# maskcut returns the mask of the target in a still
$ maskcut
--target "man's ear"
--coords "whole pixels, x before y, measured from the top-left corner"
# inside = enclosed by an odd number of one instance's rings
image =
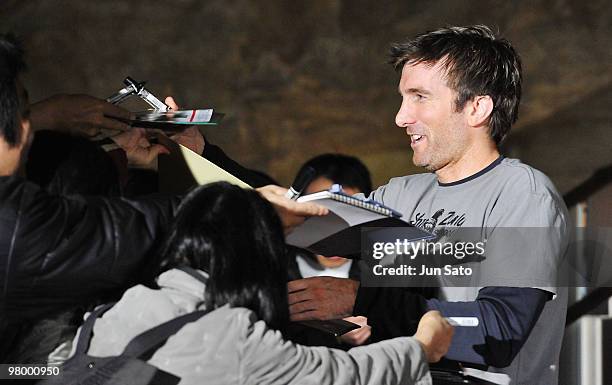
[[[33,137],[30,120],[27,118],[20,118],[21,130],[21,136],[18,148],[19,153],[18,158],[18,162],[16,172],[19,176],[25,177],[26,173],[26,163],[29,151]]]
[[[25,163],[31,140],[31,127],[29,119],[19,119],[19,123],[21,126],[21,136],[18,143],[15,145],[11,146],[0,136],[0,176],[7,176],[17,174],[22,176],[25,175]]]
[[[32,138],[31,124],[29,119],[27,118],[22,118],[20,119],[21,129],[21,134],[20,143],[19,145],[21,149],[22,150],[26,148],[30,145]]]
[[[468,124],[473,127],[478,127],[486,124],[492,112],[494,104],[492,98],[488,95],[484,95],[482,96],[477,96],[467,103],[468,107],[467,112]]]

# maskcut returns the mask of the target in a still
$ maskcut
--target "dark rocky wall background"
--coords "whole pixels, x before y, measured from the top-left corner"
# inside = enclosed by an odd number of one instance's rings
[[[412,166],[410,144],[404,132],[393,124],[400,99],[396,91],[398,76],[385,62],[389,43],[438,26],[483,23],[496,28],[515,45],[522,56],[525,82],[521,116],[509,140],[510,152],[548,173],[564,192],[585,179],[597,168],[612,163],[611,139],[612,79],[612,7],[608,1],[466,1],[436,0],[422,1],[362,0],[298,1],[198,0],[150,1],[2,0],[0,4],[0,32],[15,31],[26,43],[30,68],[25,79],[33,101],[61,92],[85,93],[104,98],[119,89],[126,74],[148,82],[148,87],[159,96],[172,95],[185,107],[214,107],[228,115],[220,127],[207,128],[207,136],[243,164],[266,171],[286,185],[302,162],[319,153],[333,151],[359,156],[371,169],[377,186],[390,177],[419,171]]]

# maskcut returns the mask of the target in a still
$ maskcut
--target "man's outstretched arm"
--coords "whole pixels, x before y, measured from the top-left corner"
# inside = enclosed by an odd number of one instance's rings
[[[457,327],[454,338],[446,358],[458,361],[500,367],[505,367],[509,365],[520,350],[538,319],[546,302],[552,298],[552,293],[534,288],[500,287],[486,287],[481,289],[475,301],[469,302],[451,302],[432,299],[427,301],[428,309],[437,310],[447,317],[476,317],[480,320],[478,327]]]

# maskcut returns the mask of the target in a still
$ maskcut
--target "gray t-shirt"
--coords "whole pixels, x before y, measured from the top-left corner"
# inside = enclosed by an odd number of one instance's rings
[[[549,291],[555,295],[553,300],[547,302],[537,322],[523,347],[508,368],[490,370],[507,373],[512,379],[512,384],[540,384],[555,385],[558,381],[558,361],[564,329],[567,304],[567,289],[557,287],[557,269],[567,250],[568,236],[568,215],[564,202],[550,180],[542,173],[514,159],[500,159],[473,176],[457,182],[446,184],[439,183],[435,174],[431,173],[394,178],[373,192],[370,197],[402,213],[404,219],[417,226],[433,231],[445,227],[482,228],[482,236],[486,241],[486,259],[481,264],[480,274],[487,277],[470,287],[442,287],[443,299],[454,302],[475,300],[481,286],[535,287]]]

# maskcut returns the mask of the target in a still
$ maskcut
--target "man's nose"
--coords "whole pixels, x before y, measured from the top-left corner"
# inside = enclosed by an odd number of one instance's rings
[[[414,118],[414,114],[410,106],[408,101],[404,99],[396,115],[395,121],[397,126],[402,128],[406,127],[410,124],[416,123],[416,119]]]

